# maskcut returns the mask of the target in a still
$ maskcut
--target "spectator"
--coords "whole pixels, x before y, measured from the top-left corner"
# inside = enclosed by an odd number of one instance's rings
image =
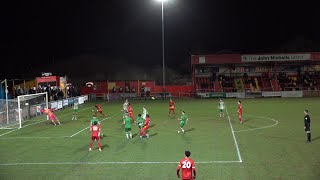
[[[113,87],[112,92],[112,93],[116,93],[116,87]]]

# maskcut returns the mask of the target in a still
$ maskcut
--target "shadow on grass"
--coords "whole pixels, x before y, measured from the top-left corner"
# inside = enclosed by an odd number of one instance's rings
[[[132,138],[138,137],[138,133],[136,133],[132,135]]]
[[[151,127],[149,128],[154,127],[156,126],[156,124],[153,124],[149,126]]]
[[[320,139],[320,136],[316,137],[311,140],[314,141]]]
[[[196,128],[193,128],[185,130],[185,132],[188,132],[196,130],[194,129]]]
[[[150,134],[150,138],[151,137],[158,135],[158,133],[152,133],[154,134]]]
[[[100,142],[104,145],[102,145],[102,149],[109,148],[111,147],[107,144],[103,144],[103,142]]]

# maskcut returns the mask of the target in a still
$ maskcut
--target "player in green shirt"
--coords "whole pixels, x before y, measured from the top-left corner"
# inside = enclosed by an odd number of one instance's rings
[[[182,111],[182,115],[181,118],[177,119],[180,120],[180,130],[178,130],[178,132],[179,134],[181,129],[182,133],[186,132],[185,131],[183,128],[186,123],[188,122],[188,118],[185,112],[186,111]]]
[[[94,122],[97,122],[97,124],[100,124],[99,119],[95,116],[93,116],[92,120],[91,118],[90,126],[94,125]]]
[[[73,108],[73,115],[72,120],[77,120],[78,104],[79,103],[74,103]]]
[[[144,122],[144,120],[141,116],[141,114],[138,114],[138,118],[136,120],[137,124],[140,130],[143,126]]]
[[[130,138],[131,140],[132,136],[131,127],[132,119],[130,117],[126,116],[124,116],[124,120],[123,123],[125,127],[126,137],[128,139]]]

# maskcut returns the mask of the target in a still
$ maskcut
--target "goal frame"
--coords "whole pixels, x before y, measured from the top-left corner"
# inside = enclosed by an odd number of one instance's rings
[[[50,107],[47,105],[49,105],[48,98],[48,93],[46,92],[42,93],[31,94],[25,95],[21,95],[17,97],[18,101],[18,106],[19,122],[19,129],[22,128],[22,124],[21,109],[21,100],[19,100],[23,97],[28,97],[36,95],[44,95],[45,93],[46,99],[46,108]],[[47,118],[48,120],[48,115]]]

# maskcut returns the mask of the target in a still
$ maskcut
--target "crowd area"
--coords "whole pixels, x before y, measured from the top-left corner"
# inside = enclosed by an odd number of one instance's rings
[[[280,72],[276,75],[268,75],[267,73],[263,73],[259,76],[255,76],[249,75],[245,73],[241,75],[236,77],[228,76],[223,74],[219,74],[216,79],[209,77],[201,77],[197,78],[197,89],[214,89],[214,82],[215,80],[219,81],[222,87],[236,91],[235,80],[239,79],[243,79],[243,84],[246,85],[251,84],[253,88],[258,86],[262,87],[267,86],[271,86],[270,80],[277,80],[282,91],[283,90],[320,90],[320,73],[318,72],[291,73]]]
[[[16,96],[24,95],[40,93],[47,92],[48,94],[48,98],[50,101],[54,101],[66,98],[67,97],[74,97],[79,95],[79,93],[76,88],[72,86],[68,86],[66,91],[67,95],[60,87],[56,86],[52,86],[48,85],[49,86],[43,86],[33,87],[29,89],[25,89],[18,86],[19,87],[14,87],[14,92],[12,92],[14,98],[18,97]]]

